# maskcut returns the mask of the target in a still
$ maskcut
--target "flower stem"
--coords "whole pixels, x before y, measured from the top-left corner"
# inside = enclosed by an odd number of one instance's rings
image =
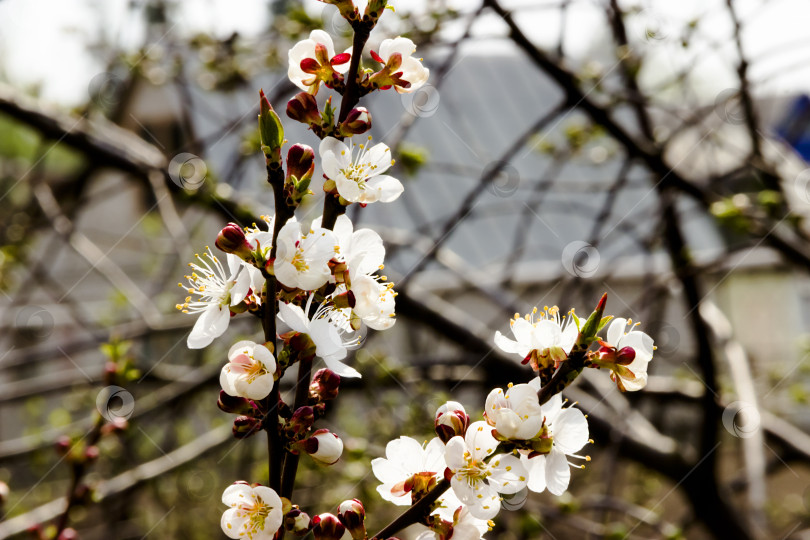
[[[575,380],[585,367],[585,361],[587,357],[587,349],[576,348],[570,354],[568,359],[561,364],[547,384],[542,387],[538,392],[539,403],[542,405],[555,395],[561,392]]]
[[[370,539],[377,539],[384,540],[401,530],[424,519],[428,515],[431,505],[445,492],[450,488],[450,481],[445,478],[440,481],[430,492],[420,499],[402,514]]]
[[[305,405],[307,401],[313,361],[314,356],[304,356],[299,362],[298,380],[296,388],[293,411]],[[286,457],[284,463],[281,481],[281,496],[289,499],[292,495],[298,466],[299,455],[290,453]]]

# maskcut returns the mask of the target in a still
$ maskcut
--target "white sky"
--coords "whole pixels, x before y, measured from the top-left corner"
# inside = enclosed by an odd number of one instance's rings
[[[128,9],[131,0],[0,0],[0,68],[3,78],[16,85],[42,84],[44,99],[70,105],[86,102],[89,81],[105,68],[86,51],[86,42],[99,38],[95,34],[101,28],[108,40],[132,48],[141,45],[144,29],[139,10],[134,13]],[[732,59],[731,27],[723,9],[725,0],[625,0],[623,6],[640,5],[647,9],[630,23],[630,32],[642,41],[646,27],[653,28],[663,37],[649,47],[654,60],[642,80],[650,85],[681,64],[697,62],[696,79],[699,89],[710,95],[735,84]],[[755,60],[768,51],[779,51],[754,62],[751,72],[760,94],[810,92],[810,0],[736,0],[739,14],[745,22],[744,43],[746,54]],[[183,0],[177,26],[171,30],[184,35],[201,30],[222,37],[236,30],[245,35],[254,35],[265,29],[268,15],[264,0]],[[566,52],[579,61],[611,61],[593,39],[605,31],[604,10],[596,0],[575,1],[569,13]],[[559,0],[504,0],[504,4],[514,8],[530,6],[530,10],[521,11],[520,24],[531,30],[533,39],[542,45],[555,45],[559,30],[558,9],[542,9],[544,4],[557,5]],[[701,15],[701,33],[719,44],[718,52],[705,52],[706,41],[684,50],[674,37],[685,22]],[[493,16],[482,19],[474,34],[480,37],[502,34],[503,23]],[[392,4],[400,9],[419,9],[427,0],[392,0]],[[479,51],[503,50],[503,44],[484,39],[474,47]],[[306,0],[313,13],[335,9],[312,0]],[[468,0],[455,0],[459,8],[469,11],[474,4]]]

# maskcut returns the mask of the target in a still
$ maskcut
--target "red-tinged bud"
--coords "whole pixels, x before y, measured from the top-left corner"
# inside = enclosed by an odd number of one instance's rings
[[[215,246],[223,252],[233,254],[244,260],[248,261],[252,260],[252,248],[247,240],[243,229],[234,223],[228,223],[219,233],[215,241]]]
[[[303,448],[311,457],[317,461],[327,465],[331,465],[337,462],[342,454],[343,448],[343,441],[335,434],[326,429],[321,429],[316,431],[313,436],[303,442]]]
[[[317,102],[314,96],[307,92],[300,92],[293,97],[287,104],[286,113],[288,117],[299,122],[310,125],[321,125],[321,116]]]
[[[306,73],[313,74],[317,74],[320,68],[320,64],[317,60],[313,58],[308,57],[301,60],[300,65],[301,69]],[[316,55],[317,53],[317,47],[316,49]]]
[[[434,425],[436,433],[445,444],[454,436],[464,436],[469,425],[470,419],[464,408],[459,402],[449,401],[438,408],[435,416]]]
[[[63,456],[68,454],[72,446],[71,439],[67,436],[62,435],[58,438],[55,444],[55,450],[59,455]]]
[[[84,456],[86,461],[94,461],[99,458],[100,453],[99,448],[93,445],[86,448],[84,452]]]
[[[346,137],[364,133],[370,129],[371,129],[372,121],[369,111],[364,107],[358,107],[351,110],[347,116],[346,120],[340,124],[339,129],[341,134]]]
[[[327,368],[323,368],[316,372],[309,387],[309,394],[311,398],[321,401],[328,401],[336,398],[338,394],[341,377]]]
[[[364,540],[366,537],[366,530],[364,525],[365,515],[365,511],[361,502],[357,499],[351,499],[341,503],[338,508],[338,518],[348,531],[354,540]]]
[[[261,420],[253,417],[245,416],[237,416],[234,420],[232,432],[235,438],[240,439],[245,439],[257,433],[261,428]]]
[[[303,144],[295,144],[289,150],[287,156],[287,172],[286,181],[291,183],[293,177],[297,180],[295,188],[299,191],[306,191],[314,171],[314,159],[315,155],[312,148]]]
[[[345,526],[339,521],[337,517],[329,513],[324,513],[312,518],[313,533],[316,540],[339,540],[345,532]]]
[[[308,406],[303,406],[296,410],[288,422],[285,429],[289,434],[292,439],[297,440],[311,428],[315,420],[314,411],[312,407]]]
[[[336,54],[330,61],[330,65],[335,66],[342,65],[348,63],[351,59],[351,54],[347,52]]]
[[[309,515],[298,508],[298,506],[293,506],[291,510],[287,512],[284,518],[284,526],[286,530],[298,536],[302,536],[309,532],[311,525],[311,519]]]
[[[635,350],[631,347],[627,346],[619,350],[616,354],[616,363],[620,365],[628,365],[634,361],[636,354]]]
[[[284,140],[284,129],[278,116],[273,109],[263,91],[264,90],[260,90],[260,105],[259,124],[262,148],[268,162],[280,164],[281,160],[281,155],[280,150]]]
[[[76,530],[72,528],[66,528],[58,535],[58,540],[78,540],[79,536]]]
[[[248,416],[258,416],[258,409],[254,402],[244,397],[232,396],[228,394],[223,390],[220,390],[219,398],[217,404],[220,409],[224,412]]]

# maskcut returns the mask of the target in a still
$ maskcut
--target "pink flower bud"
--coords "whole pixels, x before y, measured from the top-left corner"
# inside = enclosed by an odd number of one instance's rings
[[[459,402],[449,401],[437,409],[434,424],[435,430],[440,439],[446,443],[454,436],[464,436],[469,425],[470,420],[464,408]]]
[[[243,229],[234,223],[228,223],[219,233],[215,241],[215,246],[223,252],[233,254],[244,260],[252,260],[252,248],[247,240]]]
[[[312,520],[313,528],[313,533],[316,540],[339,540],[345,532],[345,528],[341,522],[333,514],[325,513],[314,517]]]
[[[84,456],[86,460],[90,461],[94,461],[99,457],[100,453],[99,448],[93,445],[86,448],[84,452]]]
[[[314,411],[312,407],[308,406],[303,406],[295,411],[286,426],[286,430],[293,439],[297,440],[309,430],[315,421]]]
[[[326,429],[319,429],[310,438],[305,441],[303,446],[305,451],[315,460],[328,465],[331,465],[337,462],[342,454],[343,448],[343,441],[335,434]]]
[[[220,390],[219,398],[217,404],[220,409],[226,413],[230,413],[249,416],[256,416],[258,412],[258,409],[254,402],[246,398],[228,395],[224,390]]]
[[[324,368],[316,372],[310,385],[309,389],[310,397],[322,401],[331,400],[337,398],[340,381],[340,376],[328,369]]]
[[[351,499],[341,503],[338,508],[338,517],[340,521],[349,532],[354,540],[363,540],[366,536],[366,530],[364,525],[365,515],[365,511],[361,502],[357,499]]]
[[[309,532],[311,525],[311,519],[309,515],[296,506],[295,506],[284,516],[284,526],[286,530],[296,535],[301,536]]]
[[[315,124],[320,125],[322,120],[315,97],[307,92],[300,92],[293,97],[287,104],[286,113],[288,117],[302,123],[311,125]]]
[[[342,134],[348,137],[352,135],[361,134],[367,132],[371,127],[371,116],[368,110],[364,107],[358,107],[351,110],[347,116],[346,120],[340,124],[340,130]]]
[[[78,540],[79,536],[76,530],[72,528],[66,528],[58,535],[58,540]]]
[[[234,419],[232,433],[238,439],[245,439],[257,433],[261,428],[261,422],[259,419],[247,416],[239,416]]]

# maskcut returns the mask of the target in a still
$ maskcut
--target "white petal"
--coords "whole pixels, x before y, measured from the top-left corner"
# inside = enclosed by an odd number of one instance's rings
[[[527,472],[524,466],[518,457],[510,454],[496,456],[490,463],[492,467],[491,471],[491,475],[488,479],[489,483],[500,493],[507,494],[515,494],[526,486],[527,480]]]
[[[546,403],[541,406],[542,410],[542,414],[547,418],[547,422],[553,422],[562,409],[562,394],[558,393],[553,396]]]
[[[532,348],[534,329],[533,325],[523,318],[519,318],[511,324],[511,330],[517,341],[519,343],[527,349],[526,355]]]
[[[240,390],[240,394],[252,400],[258,400],[266,398],[270,393],[274,385],[274,379],[272,374],[267,374],[256,377],[253,382],[249,383],[241,377],[235,386]]]
[[[362,376],[360,372],[353,368],[337,360],[326,358],[324,358],[324,362],[329,369],[337,374],[341,377],[356,378],[361,378]]]
[[[554,441],[553,445],[566,454],[572,454],[577,452],[588,443],[589,437],[589,433],[587,420],[580,409],[568,408],[561,411],[551,426]]]
[[[301,333],[308,333],[309,329],[309,321],[305,315],[302,308],[292,304],[288,304],[280,301],[278,314],[281,321],[288,325],[293,331]]]
[[[627,321],[623,318],[615,318],[610,323],[607,330],[606,337],[607,343],[613,346],[616,346],[624,335],[624,331]]]
[[[546,458],[546,479],[548,491],[555,495],[561,495],[567,490],[570,480],[570,467],[565,456],[562,452],[552,449],[552,452]]]
[[[231,298],[230,305],[237,305],[245,299],[252,284],[251,275],[246,268],[239,271],[230,292]]]
[[[388,175],[379,175],[369,179],[366,183],[366,192],[372,191],[376,193],[374,200],[378,200],[385,203],[394,201],[400,196],[404,189],[400,181],[395,178]]]
[[[521,456],[521,458],[528,471],[528,481],[527,486],[529,490],[538,493],[545,491],[546,487],[546,456],[544,455],[536,456],[530,459],[525,456]]]
[[[403,470],[401,466],[394,464],[391,460],[383,458],[374,458],[371,463],[373,475],[383,484],[395,484],[405,480],[410,476]]]
[[[245,516],[237,516],[237,510],[233,508],[228,508],[223,514],[221,518],[221,528],[223,532],[228,538],[235,539],[242,538],[242,527],[249,519]]]
[[[496,331],[494,339],[495,344],[502,350],[507,353],[513,353],[520,354],[523,358],[529,352],[527,347],[504,336],[500,331]]]
[[[223,390],[228,394],[235,397],[240,395],[237,390],[235,384],[237,376],[230,371],[229,365],[224,365],[220,373],[220,379],[219,379],[222,390]]]
[[[198,349],[203,348],[210,344],[215,338],[220,336],[224,333],[228,326],[230,318],[230,310],[221,306],[209,306],[198,318],[187,339],[187,346],[191,349]]]
[[[453,436],[447,443],[445,447],[445,458],[447,466],[454,471],[464,467],[466,463],[464,459],[464,454],[467,450],[467,446],[464,440],[461,436]]]
[[[251,501],[253,490],[247,483],[234,483],[226,488],[222,496],[222,503],[230,507],[244,502]]]
[[[498,446],[498,442],[492,434],[493,428],[483,421],[480,421],[471,423],[465,435],[465,441],[467,448],[475,461],[481,460],[493,453]]]
[[[358,202],[363,194],[357,183],[355,181],[348,179],[341,173],[332,179],[336,182],[336,185],[339,195],[348,201],[353,202]]]

